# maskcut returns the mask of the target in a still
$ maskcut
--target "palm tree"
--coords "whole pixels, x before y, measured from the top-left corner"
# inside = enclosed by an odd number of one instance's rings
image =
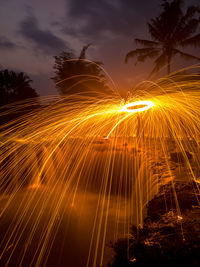
[[[171,63],[172,59],[176,54],[187,60],[200,60],[200,58],[182,51],[179,49],[190,45],[195,46],[200,46],[200,34],[196,32],[198,28],[200,21],[199,17],[197,18],[198,13],[200,13],[200,8],[195,6],[189,6],[184,13],[182,9],[184,1],[180,0],[174,0],[170,3],[163,0],[162,6],[163,10],[161,14],[157,17],[147,24],[149,32],[151,36],[152,40],[135,39],[136,43],[144,46],[131,51],[127,54],[125,58],[126,64],[130,58],[136,57],[138,62],[144,62],[147,58],[151,59],[156,58],[154,62],[155,66],[152,71],[150,75],[157,73],[163,66],[167,66],[168,75],[171,71]]]

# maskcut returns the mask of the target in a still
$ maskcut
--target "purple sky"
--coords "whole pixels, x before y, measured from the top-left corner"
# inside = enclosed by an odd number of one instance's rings
[[[58,55],[62,50],[72,51],[78,56],[83,45],[92,43],[92,45],[88,50],[87,56],[89,59],[102,61],[106,70],[107,70],[122,90],[131,87],[131,85],[146,78],[153,67],[152,61],[134,66],[134,60],[124,65],[124,58],[126,53],[136,47],[134,43],[134,38],[149,38],[145,23],[150,19],[158,15],[160,11],[160,0],[54,0],[1,0],[0,17],[0,67],[12,69],[26,72],[34,81],[34,86],[38,91],[40,95],[55,94],[57,93],[53,83],[49,78],[53,76],[53,55]],[[187,0],[185,5],[192,4],[199,4],[199,0]],[[180,62],[185,66],[196,62]],[[198,51],[190,50],[198,55]]]

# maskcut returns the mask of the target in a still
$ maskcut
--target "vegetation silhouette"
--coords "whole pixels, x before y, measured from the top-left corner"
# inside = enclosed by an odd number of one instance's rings
[[[179,49],[189,46],[193,46],[195,47],[200,46],[200,33],[197,32],[200,22],[199,14],[200,12],[200,8],[192,5],[188,7],[185,12],[183,11],[184,1],[180,0],[174,0],[171,2],[165,1],[163,0],[162,6],[163,10],[159,16],[151,20],[151,22],[147,23],[148,29],[152,39],[150,40],[139,39],[135,39],[135,42],[144,48],[138,48],[127,53],[125,59],[126,64],[130,58],[137,57],[136,65],[138,61],[139,62],[143,62],[148,59],[152,59],[156,58],[154,62],[155,65],[150,75],[160,72],[158,71],[166,65],[168,75],[171,71],[171,62],[173,57],[177,55],[181,57],[186,60],[200,60],[200,58],[194,55],[182,51]]]
[[[32,81],[26,73],[22,72],[16,72],[5,69],[0,71],[0,125],[7,123],[21,116],[30,112],[34,109],[38,108],[40,106],[37,92],[31,86]],[[11,106],[9,105],[13,105],[12,113],[10,109]],[[8,113],[7,115],[7,111],[9,111]]]
[[[38,95],[35,90],[31,87],[31,83],[32,81],[29,77],[28,75],[23,72],[19,72],[19,73],[13,71],[9,71],[8,69],[0,71],[0,106],[6,105],[15,102],[20,101],[25,99],[38,97]]]
[[[111,91],[107,85],[107,81],[101,66],[103,64],[100,62],[93,62],[86,59],[86,51],[90,45],[90,43],[82,48],[81,52],[78,58],[71,52],[62,52],[59,56],[55,56],[55,62],[54,66],[55,72],[55,76],[52,78],[55,83],[59,93],[62,95],[81,94],[91,94],[95,92],[100,93],[110,93]]]
[[[147,216],[144,222],[143,228],[139,228],[132,226],[131,231],[131,235],[128,240],[125,238],[119,239],[116,243],[111,245],[114,250],[115,254],[113,262],[107,265],[108,267],[135,266],[169,266],[170,264],[178,266],[183,266],[187,265],[192,266],[199,266],[200,262],[199,254],[200,244],[200,218],[199,199],[200,195],[192,193],[194,189],[198,190],[197,186],[195,182],[185,183],[176,182],[174,185],[177,192],[177,196],[181,209],[181,216],[178,215],[176,208],[176,202],[171,183],[164,186],[160,190],[158,195],[148,203],[147,210]]]

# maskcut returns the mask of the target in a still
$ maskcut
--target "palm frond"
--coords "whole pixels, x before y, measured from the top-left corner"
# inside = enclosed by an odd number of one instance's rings
[[[162,42],[163,40],[163,31],[161,27],[161,24],[160,26],[156,19],[152,19],[151,22],[153,23],[147,23],[149,32],[153,40],[159,41]]]
[[[195,16],[194,15],[197,13],[200,13],[200,8],[197,6],[189,6],[187,9],[185,16],[183,16],[184,21],[186,21],[191,18]]]
[[[143,62],[147,59],[150,58],[148,59],[152,59],[159,55],[160,51],[161,50],[157,50],[153,51],[143,55],[138,55],[137,58],[137,62]]]
[[[136,56],[140,56],[145,55],[149,53],[151,53],[157,51],[155,48],[149,47],[148,48],[144,48],[138,49],[140,48],[130,51],[130,52],[126,54],[125,61],[125,63],[127,63],[129,59],[134,57]]]
[[[186,39],[179,44],[184,47],[185,46],[192,45],[198,47],[196,46],[200,46],[200,34],[198,34],[196,35],[191,37],[187,39]]]
[[[191,37],[191,35],[195,33],[199,25],[199,20],[197,19],[190,19],[186,24],[185,22],[181,25],[182,24],[177,25],[176,30],[174,33],[175,38],[177,41],[181,41],[187,39]]]
[[[149,76],[150,77],[154,74],[159,72],[160,69],[167,64],[167,57],[165,53],[163,53],[154,61],[155,65],[155,66],[151,72]]]
[[[142,45],[146,47],[153,47],[161,45],[160,44],[160,43],[155,41],[149,40],[139,39],[135,39],[135,42]]]
[[[173,49],[173,53],[175,54],[179,54],[180,56],[186,60],[200,60],[200,58],[187,53],[185,53],[177,49]]]

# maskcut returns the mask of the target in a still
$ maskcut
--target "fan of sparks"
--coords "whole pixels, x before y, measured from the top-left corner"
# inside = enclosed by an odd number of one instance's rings
[[[177,179],[181,179],[185,182],[194,181],[199,185],[200,163],[200,149],[199,145],[200,131],[200,80],[198,75],[182,75],[178,73],[172,77],[160,79],[156,82],[142,82],[130,95],[126,101],[116,93],[111,96],[101,95],[86,96],[82,95],[72,95],[61,98],[56,97],[40,108],[5,124],[1,125],[0,142],[0,223],[1,227],[0,252],[0,262],[5,266],[26,266],[48,266],[51,262],[54,266],[71,255],[74,257],[74,266],[76,266],[76,255],[73,250],[78,250],[81,243],[84,251],[82,258],[83,266],[102,266],[106,257],[106,244],[110,241],[129,234],[131,224],[142,225],[145,214],[145,207],[158,191],[160,186],[166,183],[174,183]],[[12,104],[9,108],[1,110],[1,117],[19,112],[25,108],[31,106],[31,102]],[[174,162],[169,158],[172,152],[182,153],[182,162]],[[181,217],[181,211],[177,198],[176,207],[177,212]],[[190,160],[187,155],[188,152],[193,156]]]

